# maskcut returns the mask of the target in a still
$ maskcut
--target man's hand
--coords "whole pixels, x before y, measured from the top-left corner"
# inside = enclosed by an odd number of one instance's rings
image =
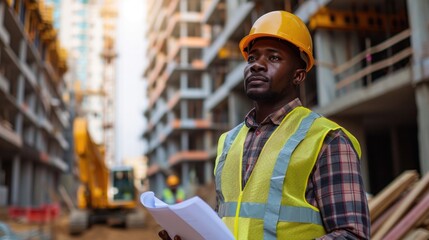
[[[164,240],[181,240],[181,238],[180,237],[176,235],[173,239],[169,236],[166,230],[161,230],[158,234],[161,239]]]

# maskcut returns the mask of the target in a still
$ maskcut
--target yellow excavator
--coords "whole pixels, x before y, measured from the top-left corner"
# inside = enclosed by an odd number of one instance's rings
[[[69,230],[70,234],[80,234],[93,224],[103,222],[112,225],[122,225],[128,228],[135,227],[142,227],[144,224],[144,214],[138,206],[137,192],[134,186],[133,168],[125,166],[117,167],[109,169],[105,163],[104,156],[104,150],[93,141],[89,132],[87,120],[83,118],[75,118],[73,128],[73,133],[76,157],[78,162],[79,176],[81,183],[77,192],[77,208],[71,211],[70,217]]]

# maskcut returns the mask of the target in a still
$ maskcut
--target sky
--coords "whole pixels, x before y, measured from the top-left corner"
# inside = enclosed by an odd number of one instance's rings
[[[117,64],[116,115],[116,150],[116,162],[122,162],[123,158],[142,156],[144,147],[142,138],[145,122],[143,112],[147,103],[145,91],[145,84],[143,78],[143,69],[145,52],[144,48],[145,42],[144,36],[145,30],[144,22],[146,17],[145,1],[139,0],[118,0],[119,7],[118,32],[116,46],[118,53]]]

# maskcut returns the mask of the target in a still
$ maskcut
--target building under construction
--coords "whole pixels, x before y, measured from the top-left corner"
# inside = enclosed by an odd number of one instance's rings
[[[63,100],[64,84],[63,75],[67,69],[65,51],[61,48],[57,39],[57,34],[53,26],[52,10],[41,1],[7,0],[0,0],[0,7],[0,206],[9,205],[10,217],[23,217],[18,214],[28,214],[24,217],[31,217],[31,209],[44,209],[56,200],[54,198],[61,173],[69,170],[69,165],[64,159],[64,153],[69,148],[69,144],[66,140],[64,133],[70,122],[67,106]]]
[[[429,171],[429,18],[429,2],[425,0],[361,1],[327,0],[288,1],[198,0],[178,0],[166,1],[154,0],[148,2],[148,43],[147,58],[149,62],[144,73],[148,86],[149,107],[145,114],[148,119],[149,125],[144,134],[148,144],[146,151],[149,167],[148,175],[151,189],[159,194],[164,185],[165,175],[172,171],[177,172],[181,177],[184,185],[190,191],[194,185],[211,182],[218,136],[241,122],[252,106],[243,90],[243,71],[245,64],[237,44],[249,31],[254,21],[266,12],[274,10],[285,10],[295,13],[307,24],[312,34],[316,64],[308,75],[305,83],[301,88],[301,99],[304,105],[336,121],[351,131],[360,141],[363,151],[361,164],[367,191],[377,193],[396,176],[406,169],[418,169],[422,174]]]

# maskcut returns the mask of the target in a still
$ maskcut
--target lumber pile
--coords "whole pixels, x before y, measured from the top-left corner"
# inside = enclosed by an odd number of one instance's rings
[[[374,197],[369,200],[369,207],[371,218],[371,239],[376,240],[397,240],[401,239],[408,240],[425,240],[429,239],[429,173],[420,178],[416,170],[409,170],[404,172]]]

